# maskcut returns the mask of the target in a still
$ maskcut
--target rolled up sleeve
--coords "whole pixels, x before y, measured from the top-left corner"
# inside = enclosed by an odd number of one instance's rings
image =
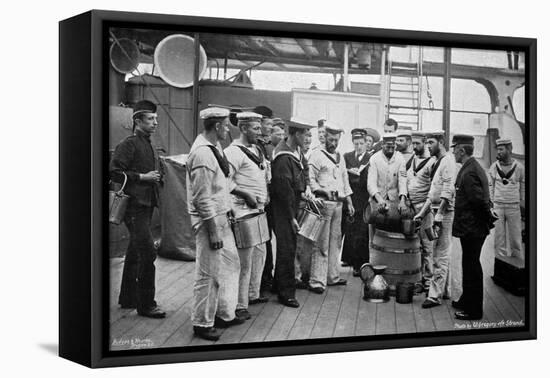
[[[456,172],[456,166],[451,162],[449,158],[445,158],[444,164],[442,164],[441,175],[442,188],[441,193],[441,199],[445,199],[449,202],[453,200],[455,188]]]
[[[367,188],[370,196],[373,197],[380,191],[378,187],[378,169],[376,159],[371,159],[371,163],[368,171],[367,182]]]

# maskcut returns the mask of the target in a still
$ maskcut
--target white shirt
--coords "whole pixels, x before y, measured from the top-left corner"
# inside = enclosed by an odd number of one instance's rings
[[[396,151],[389,160],[385,155],[381,149],[370,158],[370,167],[368,173],[368,178],[367,183],[369,194],[372,199],[378,193],[384,198],[387,196],[390,201],[395,201],[402,195],[407,195],[407,174],[405,168],[405,162],[402,154]]]
[[[339,197],[346,197],[352,194],[353,192],[349,184],[348,174],[346,169],[344,159],[340,158],[337,165],[324,154],[328,151],[318,148],[313,150],[308,160],[309,170],[309,174],[311,190],[314,192],[319,189],[322,189],[330,191],[337,191]],[[334,160],[337,160],[337,154],[332,155]]]

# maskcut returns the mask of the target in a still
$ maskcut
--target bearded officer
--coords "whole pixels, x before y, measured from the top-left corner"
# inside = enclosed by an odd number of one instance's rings
[[[275,149],[272,165],[271,200],[274,227],[277,243],[277,248],[275,272],[275,282],[279,303],[289,307],[299,307],[299,303],[295,297],[295,266],[297,233],[299,229],[297,214],[302,195],[306,192],[307,180],[307,162],[302,152],[307,130],[313,127],[308,124],[290,121],[288,125],[288,138],[280,142]]]
[[[407,172],[412,165],[412,163],[416,154],[413,150],[412,139],[412,133],[411,129],[403,127],[399,127],[396,134],[397,135],[396,142],[396,150],[402,154],[405,161],[405,168]]]
[[[263,213],[268,200],[266,163],[265,158],[257,145],[257,141],[261,131],[261,115],[250,112],[242,112],[237,115],[240,137],[224,150],[231,168],[230,179],[230,188],[233,206],[234,217],[238,219],[244,216]],[[254,303],[266,302],[268,297],[260,297],[260,285],[265,262],[266,251],[265,242],[248,248],[238,248],[240,264],[239,289],[237,308],[236,314],[241,317],[250,318],[248,310],[249,298]]]
[[[500,256],[511,256],[523,259],[522,248],[521,225],[521,217],[524,212],[525,202],[525,169],[523,165],[512,157],[512,142],[508,139],[500,139],[496,141],[497,155],[496,154],[497,161],[492,164],[489,170],[490,180],[490,189],[491,199],[494,205],[494,210],[499,218],[495,224],[495,234],[494,241],[495,253]],[[506,249],[507,243],[510,247],[510,251]]]
[[[229,165],[221,147],[220,141],[225,139],[229,130],[229,109],[212,107],[202,110],[200,114],[205,129],[196,138],[191,148],[187,163],[188,184],[187,189],[188,207],[196,240],[196,260],[192,322],[195,335],[208,340],[218,340],[221,332],[213,326],[224,327],[244,323],[244,318],[235,315],[237,300],[240,266],[238,253],[228,219],[230,208],[229,182],[228,177],[230,170]]]
[[[341,232],[342,214],[342,203],[345,202],[350,216],[354,216],[355,211],[351,197],[352,191],[349,185],[349,179],[345,164],[339,152],[336,151],[343,130],[331,124],[326,124],[325,145],[313,151],[308,161],[309,165],[309,175],[311,188],[314,194],[324,200],[325,205],[321,213],[326,219],[321,231],[319,238],[314,244],[311,256],[311,263],[309,285],[309,290],[319,294],[323,293],[327,286],[346,285],[347,281],[339,276],[339,265],[340,249],[342,238]]]
[[[159,205],[158,186],[161,181],[161,176],[158,170],[158,160],[150,140],[151,135],[156,131],[158,124],[155,104],[145,99],[136,103],[133,114],[134,134],[126,138],[116,147],[109,169],[112,180],[121,184],[127,181],[124,191],[131,197],[123,220],[130,234],[130,239],[125,257],[119,301],[122,308],[136,308],[139,315],[152,318],[165,318],[165,313],[157,305],[154,299],[155,295],[155,268],[154,263],[156,256],[151,230],[151,219],[154,207]]]

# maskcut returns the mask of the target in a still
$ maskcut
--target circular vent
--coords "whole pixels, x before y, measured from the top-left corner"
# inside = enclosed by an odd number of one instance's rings
[[[154,55],[154,61],[156,70],[158,70],[159,75],[167,84],[180,88],[186,88],[193,85],[194,65],[195,59],[194,55],[195,47],[194,39],[186,35],[178,34],[165,37],[157,46]],[[200,48],[199,79],[203,76],[207,68],[207,57],[204,49],[201,45]]]
[[[118,42],[113,42],[110,49],[110,62],[114,69],[120,73],[125,74],[133,72],[138,66],[140,53],[138,47],[135,42],[129,39],[125,38],[120,38]]]

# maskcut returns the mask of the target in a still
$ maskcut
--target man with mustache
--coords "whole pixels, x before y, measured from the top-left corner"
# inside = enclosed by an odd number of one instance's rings
[[[524,212],[525,204],[525,169],[523,165],[512,157],[512,142],[508,139],[500,139],[496,141],[497,155],[496,154],[497,161],[492,164],[489,170],[490,180],[490,189],[491,199],[494,205],[494,210],[499,218],[495,224],[495,231],[494,244],[496,256],[508,256],[517,257],[522,259],[521,216]],[[506,249],[507,241],[510,247],[510,251]]]
[[[355,211],[351,198],[352,191],[349,185],[349,179],[345,164],[339,152],[336,151],[342,133],[341,129],[332,125],[326,125],[325,145],[313,151],[308,161],[309,165],[309,177],[311,188],[314,194],[324,200],[325,206],[320,213],[327,219],[321,231],[320,238],[315,242],[311,255],[311,263],[309,283],[309,290],[315,293],[320,294],[324,292],[327,286],[346,285],[347,281],[339,277],[339,256],[341,241],[342,204],[345,200],[350,217],[354,215]]]

